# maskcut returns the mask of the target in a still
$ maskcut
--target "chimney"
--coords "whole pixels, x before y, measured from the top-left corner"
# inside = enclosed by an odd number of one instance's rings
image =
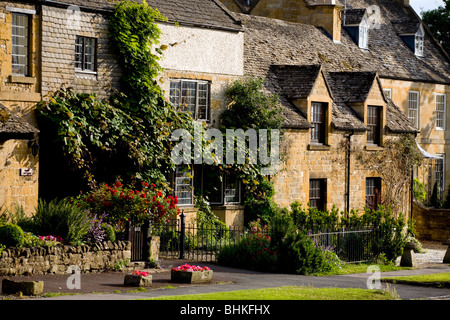
[[[344,6],[336,2],[336,0],[322,0],[317,2],[317,4],[311,7],[311,13],[310,17],[312,25],[324,28],[329,34],[332,39],[336,42],[340,42],[341,38],[341,12],[344,8]]]

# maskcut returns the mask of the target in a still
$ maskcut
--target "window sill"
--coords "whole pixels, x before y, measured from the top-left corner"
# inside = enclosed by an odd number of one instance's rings
[[[380,146],[376,145],[366,145],[365,148],[366,151],[380,151],[384,150],[384,148]]]
[[[75,70],[75,74],[76,78],[81,79],[93,80],[97,80],[97,72],[87,71],[79,70]]]
[[[36,83],[36,78],[34,77],[22,76],[18,76],[12,75],[10,76],[9,77],[9,83],[15,83],[28,84],[35,85]]]
[[[240,204],[211,204],[211,207],[214,211],[214,209],[219,210],[230,210],[235,209],[235,210],[239,209],[243,209],[244,207],[244,205]]]
[[[309,151],[329,151],[331,150],[331,146],[322,144],[309,144],[307,148],[308,148]]]

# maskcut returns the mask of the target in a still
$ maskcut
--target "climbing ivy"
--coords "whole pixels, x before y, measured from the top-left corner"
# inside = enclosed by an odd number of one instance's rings
[[[193,120],[189,114],[177,112],[173,106],[165,100],[161,89],[155,80],[161,69],[158,63],[164,47],[158,47],[160,32],[155,21],[162,21],[166,19],[157,11],[148,6],[146,2],[140,3],[129,1],[122,1],[116,7],[109,23],[110,41],[122,70],[121,89],[108,100],[101,100],[94,94],[79,94],[68,88],[62,88],[38,105],[38,117],[46,124],[41,127],[53,132],[72,168],[81,171],[84,177],[91,185],[98,181],[113,181],[119,174],[122,178],[151,180],[155,184],[165,184],[165,173],[173,168],[170,151],[172,147],[171,134],[175,129],[183,129],[192,130]]]

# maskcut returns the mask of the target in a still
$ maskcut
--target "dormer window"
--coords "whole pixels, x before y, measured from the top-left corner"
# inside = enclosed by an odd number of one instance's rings
[[[344,27],[347,31],[355,43],[362,49],[368,49],[369,39],[369,31],[370,27],[368,14],[366,9],[351,9],[345,11]]]
[[[418,57],[424,57],[424,38],[425,32],[422,24],[418,22],[394,22],[393,25],[397,33],[404,42],[412,51]]]

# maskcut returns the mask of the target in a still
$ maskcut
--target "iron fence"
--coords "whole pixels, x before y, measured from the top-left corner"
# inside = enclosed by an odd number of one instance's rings
[[[228,227],[221,225],[204,225],[186,224],[183,214],[180,219],[170,220],[166,223],[154,225],[145,224],[140,227],[129,227],[129,239],[132,243],[132,261],[145,260],[148,252],[148,242],[146,238],[156,236],[160,236],[160,246],[159,257],[167,259],[184,259],[205,262],[217,262],[217,256],[223,246],[237,244],[247,231],[244,227],[234,226]],[[378,234],[377,229],[370,228],[364,229],[342,229],[310,233],[309,237],[314,241],[315,245],[335,252],[342,262],[355,263],[373,261],[377,254],[376,249]]]
[[[169,259],[185,259],[204,262],[216,262],[217,255],[224,246],[238,243],[240,238],[244,235],[245,229],[238,226],[206,225],[186,224],[183,217],[178,220],[171,220],[167,223],[158,225],[151,226],[151,235],[160,237],[160,248],[159,257]]]
[[[334,252],[339,258],[341,260],[348,263],[358,263],[372,261],[374,260],[377,254],[376,249],[376,242],[378,238],[378,234],[377,229],[373,228],[368,229],[352,229],[350,230],[340,229],[332,231],[319,232],[314,234],[309,234],[310,238],[315,242],[315,245]]]

